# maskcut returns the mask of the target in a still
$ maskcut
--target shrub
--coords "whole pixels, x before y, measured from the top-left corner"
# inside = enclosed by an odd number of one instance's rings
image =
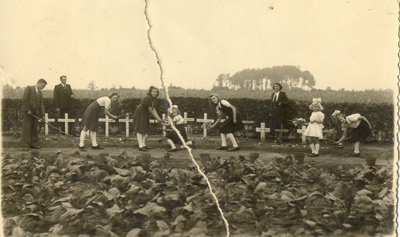
[[[393,141],[394,137],[394,108],[392,104],[379,104],[347,103],[328,102],[323,103],[325,116],[324,125],[325,129],[330,129],[334,128],[339,129],[331,115],[337,108],[347,115],[355,113],[359,113],[367,118],[373,126],[371,140],[384,141]],[[269,127],[270,121],[270,106],[271,100],[266,100],[243,98],[232,98],[227,100],[239,110],[243,120],[255,121],[256,126],[263,122]],[[177,105],[182,113],[187,112],[188,118],[203,118],[205,112],[208,114],[208,118],[216,119],[217,115],[215,109],[209,107],[208,98],[178,97],[171,97],[172,102]],[[3,132],[8,131],[15,125],[20,124],[22,103],[20,99],[10,99],[2,98],[2,124]],[[290,100],[287,109],[288,120],[296,118],[304,118],[308,121],[312,111],[308,107],[310,102]],[[112,107],[111,113],[116,114],[120,114],[123,109],[125,113],[133,114],[137,106],[140,102],[141,98],[130,98],[128,99],[123,99],[116,105]],[[81,118],[86,108],[94,100],[90,99],[75,99],[75,104],[73,109],[75,117]],[[46,98],[44,100],[45,111],[49,114],[49,118],[54,118],[55,112],[52,99]],[[156,109],[160,116],[168,110],[168,104],[166,100],[161,98],[157,100]],[[193,133],[202,133],[201,123],[193,123]],[[152,126],[152,133],[161,133],[161,126]],[[124,131],[122,122],[119,126],[121,127],[120,131]],[[104,111],[99,117],[104,117]]]

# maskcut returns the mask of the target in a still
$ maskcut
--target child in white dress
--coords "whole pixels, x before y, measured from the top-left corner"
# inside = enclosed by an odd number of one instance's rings
[[[313,111],[310,117],[310,122],[304,134],[307,138],[308,142],[309,142],[312,153],[307,156],[314,157],[318,157],[319,155],[320,144],[319,143],[319,139],[323,139],[323,131],[322,133],[323,126],[324,114],[320,111],[324,109],[323,108],[321,104],[321,99],[319,98],[313,98],[313,103],[308,107]]]

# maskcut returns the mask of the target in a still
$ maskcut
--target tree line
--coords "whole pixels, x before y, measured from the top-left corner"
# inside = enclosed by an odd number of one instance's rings
[[[290,90],[293,88],[312,89],[315,85],[315,79],[313,75],[307,70],[303,71],[297,66],[287,65],[279,66],[252,69],[245,69],[241,71],[237,72],[234,75],[230,75],[229,73],[223,73],[218,76],[215,81],[213,89],[231,89],[262,90],[266,90],[270,88],[275,83],[280,83],[286,88]]]

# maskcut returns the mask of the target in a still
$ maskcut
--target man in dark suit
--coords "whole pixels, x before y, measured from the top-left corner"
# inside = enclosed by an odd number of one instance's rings
[[[32,116],[42,118],[44,114],[43,98],[41,90],[48,84],[44,79],[39,79],[36,85],[32,86],[27,86],[23,93],[22,102],[23,119],[22,123],[22,127],[21,144],[24,151],[28,151],[29,148],[36,149],[41,149],[37,146],[38,138],[38,119]]]
[[[66,84],[67,80],[67,76],[63,75],[60,78],[61,83],[55,86],[54,89],[54,104],[56,112],[56,117],[57,121],[60,118],[65,118],[65,113],[68,113],[68,118],[74,118],[75,114],[73,110],[73,100],[74,96],[70,85]],[[74,123],[70,122],[68,125],[69,130],[73,136],[75,136],[74,127]],[[60,123],[61,127],[64,132],[65,130],[65,123]]]
[[[275,92],[271,95],[272,102],[271,103],[271,114],[270,112],[271,120],[271,133],[274,137],[275,135],[275,128],[279,129],[284,128],[284,126],[286,122],[286,106],[288,103],[288,99],[285,92],[282,92],[282,86],[280,83],[276,83],[272,86]],[[282,141],[282,133],[280,132],[277,137],[276,141],[274,142],[281,143]]]

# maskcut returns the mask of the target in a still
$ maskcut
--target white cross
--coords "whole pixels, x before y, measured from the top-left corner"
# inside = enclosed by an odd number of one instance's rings
[[[164,125],[162,126],[163,130],[163,136],[167,135],[166,134],[166,130],[165,132],[166,129],[166,126]],[[158,123],[158,121],[154,119],[150,119],[150,123]],[[163,121],[166,117],[166,116],[163,112],[162,117]]]
[[[164,138],[166,135],[166,127],[164,124],[162,127],[163,135]],[[165,121],[166,117],[166,116],[163,112],[162,116],[162,120]]]
[[[287,133],[290,131],[287,129],[275,129],[276,133],[277,132],[283,133],[281,132],[286,133]]]
[[[55,122],[55,119],[49,119],[48,117],[48,113],[45,113],[45,123],[46,121],[45,126],[45,135],[48,135],[49,131],[49,128],[47,127],[49,127],[47,123],[54,122]]]
[[[207,119],[207,113],[204,113],[204,119],[199,119],[195,120],[198,122],[202,122],[200,123],[206,124],[210,122],[212,123],[215,121],[212,119]],[[206,138],[207,136],[207,128],[208,127],[204,126],[203,131],[203,138]]]
[[[256,130],[256,132],[260,132],[260,136],[262,141],[265,141],[265,133],[266,133],[270,132],[270,128],[266,128],[265,125],[265,123],[261,123],[261,127],[257,127]]]
[[[244,125],[245,135],[246,133],[246,132],[250,130],[250,127],[254,125],[254,121],[250,121],[244,120],[242,122]]]
[[[111,122],[115,122],[115,120],[111,119],[110,120],[108,115],[107,114],[105,118],[99,118],[99,122],[105,122],[105,136],[108,137],[109,135],[109,123]]]
[[[124,122],[126,126],[126,137],[129,137],[129,123],[134,121],[132,120],[134,119],[129,119],[129,113],[127,113],[126,118],[122,119],[119,119],[119,122]]]
[[[252,125],[254,125],[254,121],[250,121],[244,120],[242,122],[244,125],[245,130],[249,130],[249,127]]]
[[[196,120],[193,118],[188,118],[187,116],[187,112],[184,112],[184,117],[183,118],[186,125],[188,121],[192,122]]]
[[[155,119],[150,119],[150,123],[157,123],[159,122]]]
[[[302,144],[306,144],[306,135],[305,137],[304,133],[306,129],[306,127],[304,124],[301,129],[297,129],[297,133],[302,134]]]
[[[304,124],[301,129],[297,129],[297,133],[300,134],[302,134],[302,143],[303,145],[307,143],[306,140],[306,135],[305,137],[304,133],[306,129],[306,127]],[[324,130],[321,132],[325,133],[329,133],[329,130]]]
[[[187,118],[187,112],[184,112],[184,118],[183,116],[184,122],[186,125],[188,121],[192,122],[196,120],[193,118]],[[186,133],[187,132],[189,131],[187,130],[191,131],[191,125],[189,125],[185,126]]]
[[[65,113],[65,117],[64,119],[62,118],[58,119],[58,122],[65,122],[65,133],[68,134],[69,134],[68,123],[71,122],[75,122],[75,119],[68,119],[68,113]]]

